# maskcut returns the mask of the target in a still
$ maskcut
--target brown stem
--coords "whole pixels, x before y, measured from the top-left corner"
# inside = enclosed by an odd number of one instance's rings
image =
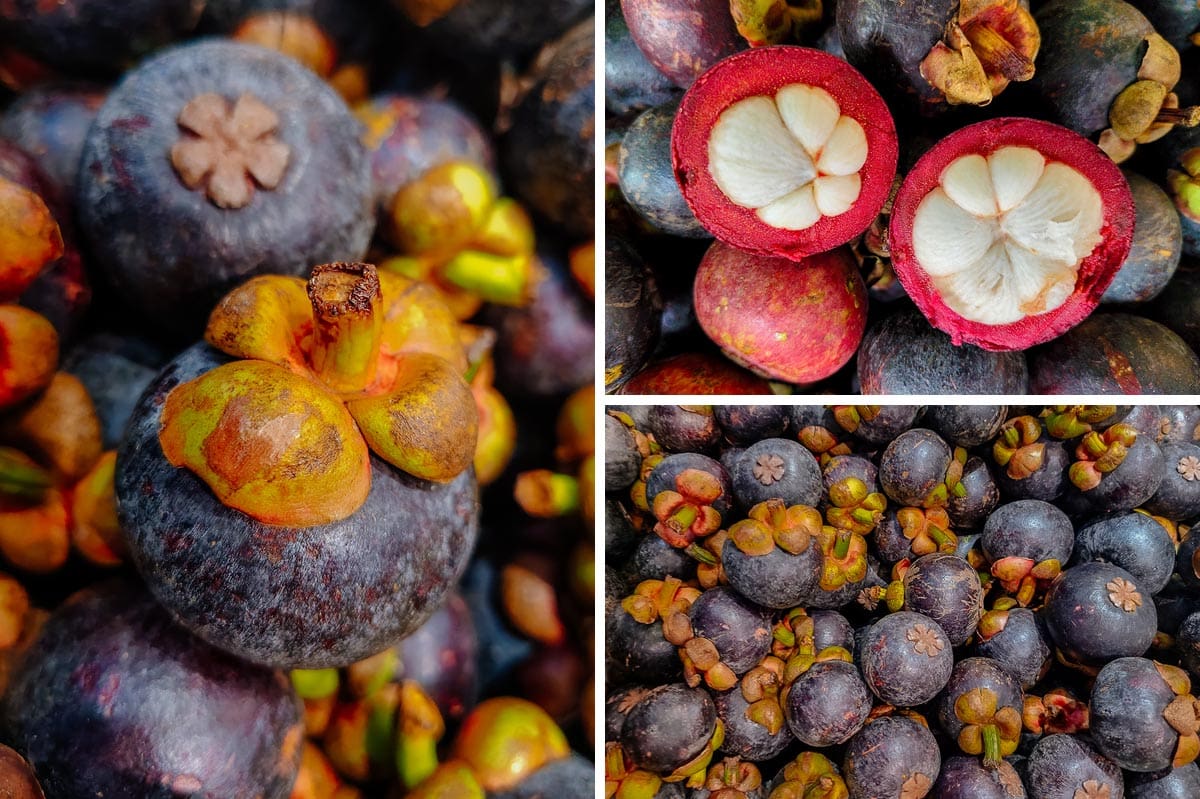
[[[308,294],[313,307],[314,328],[310,359],[314,372],[325,384],[338,393],[355,393],[367,388],[375,379],[382,336],[381,290],[375,266],[363,263],[335,263],[316,266],[308,283]]]
[[[1155,123],[1171,124],[1182,127],[1194,127],[1200,124],[1200,105],[1183,108],[1162,108],[1154,119]]]

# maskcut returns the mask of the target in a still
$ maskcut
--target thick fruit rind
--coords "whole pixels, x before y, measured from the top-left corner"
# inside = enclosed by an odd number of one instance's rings
[[[1055,338],[1083,321],[1093,311],[1130,251],[1136,211],[1127,181],[1109,157],[1091,142],[1061,126],[1034,119],[1003,117],[973,124],[948,135],[919,159],[902,184],[894,202],[889,230],[893,266],[906,291],[933,326],[948,333],[954,344],[970,343],[992,351],[1020,350]],[[1086,176],[1101,197],[1104,221],[1099,233],[1101,242],[1079,265],[1074,293],[1059,307],[1046,313],[1029,316],[1008,324],[992,325],[969,320],[947,307],[916,256],[913,238],[914,218],[923,199],[938,186],[943,171],[957,159],[974,153],[986,157],[996,150],[1008,146],[1028,147],[1040,152],[1048,162],[1061,162]]]
[[[887,198],[896,169],[898,148],[895,124],[882,98],[870,83],[846,61],[819,50],[783,45],[751,49],[725,59],[700,76],[682,99],[672,132],[672,158],[675,176],[690,207],[702,224],[718,239],[747,252],[796,258],[832,249],[853,239],[875,219]],[[804,231],[790,231],[772,227],[760,220],[753,209],[735,205],[717,185],[709,169],[708,141],[720,115],[733,103],[752,96],[775,95],[782,87],[798,83],[825,89],[839,104],[841,114],[857,120],[866,134],[868,149],[867,160],[860,171],[861,191],[853,206],[843,214],[823,218]]]

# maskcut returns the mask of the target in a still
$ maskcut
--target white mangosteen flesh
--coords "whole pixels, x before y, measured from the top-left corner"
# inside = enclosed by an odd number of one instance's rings
[[[774,96],[760,95],[739,100],[721,112],[708,141],[709,169],[715,183],[732,203],[754,210],[763,223],[785,230],[806,230],[823,218],[841,215],[853,206],[861,191],[860,171],[869,155],[865,131],[855,119],[842,114],[838,102],[823,88],[793,83],[780,89]]]
[[[921,267],[930,277],[946,306],[966,319],[990,325],[1001,325],[1059,308],[1074,292],[1079,267],[1101,241],[1103,214],[1101,195],[1080,171],[1059,162],[1049,161],[1030,147],[1007,146],[985,157],[976,153],[955,159],[941,174],[938,187],[923,198],[916,211],[912,231],[913,250]]]

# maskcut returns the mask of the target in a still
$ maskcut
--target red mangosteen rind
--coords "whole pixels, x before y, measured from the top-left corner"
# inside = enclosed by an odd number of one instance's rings
[[[1109,156],[1088,140],[1059,125],[1027,118],[999,118],[970,125],[947,136],[919,159],[902,184],[893,206],[889,231],[893,266],[904,288],[932,325],[948,333],[955,344],[969,343],[993,351],[1020,350],[1053,339],[1083,321],[1095,309],[1132,247],[1135,210],[1128,182]],[[940,186],[944,171],[958,159],[971,155],[988,156],[1005,147],[1025,147],[1039,152],[1048,164],[1061,163],[1087,178],[1100,196],[1102,219],[1095,248],[1076,265],[1076,282],[1071,294],[1059,307],[1003,324],[990,324],[966,318],[948,306],[916,256],[913,229],[918,208],[927,195]]]
[[[881,96],[863,76],[843,59],[815,49],[784,45],[751,49],[724,59],[700,76],[683,97],[672,131],[672,158],[675,175],[687,202],[701,223],[718,239],[747,252],[796,258],[830,250],[853,239],[871,224],[888,198],[898,159],[898,143],[894,121]],[[734,203],[718,185],[710,170],[709,138],[723,112],[738,101],[757,96],[774,97],[782,88],[799,83],[824,90],[837,101],[840,114],[857,121],[866,137],[867,158],[857,173],[862,185],[849,210],[834,216],[824,216],[802,231],[774,227],[760,219],[755,209]]]
[[[697,272],[692,294],[698,324],[731,360],[768,379],[800,384],[812,383],[833,375],[852,358],[866,329],[867,292],[850,251],[842,248],[809,256],[800,261],[753,255],[716,241],[707,251]]]

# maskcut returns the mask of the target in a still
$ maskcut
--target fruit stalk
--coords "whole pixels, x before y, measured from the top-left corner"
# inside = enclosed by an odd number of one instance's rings
[[[313,334],[310,358],[314,372],[333,391],[344,394],[360,392],[372,384],[376,375],[382,336],[381,289],[375,266],[363,263],[333,263],[315,267],[308,284],[308,293],[313,309]]]

